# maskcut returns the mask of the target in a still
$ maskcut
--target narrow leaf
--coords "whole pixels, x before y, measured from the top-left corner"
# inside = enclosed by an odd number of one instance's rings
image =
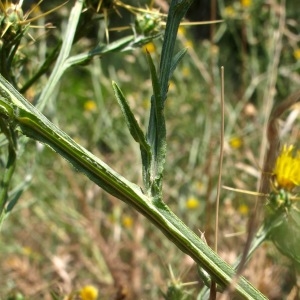
[[[120,106],[124,116],[127,125],[131,134],[135,141],[139,143],[140,145],[141,156],[143,168],[142,167],[143,179],[144,185],[148,193],[151,186],[151,173],[150,173],[152,158],[150,145],[148,143],[143,132],[140,127],[131,110],[122,92],[116,83],[112,81],[112,84],[115,94],[117,100]]]
[[[170,71],[170,75],[169,80],[170,78],[173,74],[173,73],[180,62],[183,58],[187,51],[187,49],[185,48],[181,50],[172,58],[171,68]]]
[[[164,37],[164,41],[162,49],[160,65],[160,71],[159,75],[161,87],[161,96],[163,101],[165,101],[167,96],[169,78],[172,71],[172,65],[173,65],[172,61],[174,50],[177,34],[178,28],[182,19],[194,0],[188,0],[184,1],[180,0],[175,0],[171,2],[166,25],[166,28]]]
[[[147,141],[143,132],[133,114],[122,92],[116,83],[113,80],[112,84],[115,95],[118,102],[121,108],[123,114],[125,118],[126,123],[132,136],[136,142],[138,142],[145,151],[150,153],[150,147]]]
[[[65,66],[64,64],[70,53],[79,20],[82,11],[83,5],[83,1],[77,0],[74,5],[71,11],[68,22],[65,34],[63,38],[63,43],[55,65],[53,70],[47,83],[39,97],[37,101],[37,107],[42,111],[45,107],[48,101],[51,97],[61,77],[65,70]]]
[[[149,53],[147,53],[147,58],[150,70],[152,82],[153,91],[153,95],[151,99],[151,107],[149,124],[147,137],[149,142],[151,146],[153,156],[151,170],[151,177],[156,180],[156,184],[159,191],[160,191],[161,187],[162,174],[164,169],[165,158],[166,152],[166,128],[164,114],[164,104],[161,97],[161,88],[155,67],[151,57]]]

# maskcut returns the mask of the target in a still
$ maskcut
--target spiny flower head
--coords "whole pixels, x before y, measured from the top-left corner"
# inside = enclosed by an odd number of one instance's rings
[[[287,146],[285,144],[277,158],[273,172],[275,179],[274,183],[276,188],[283,189],[287,191],[290,191],[297,186],[300,186],[300,151],[295,151],[293,145]]]
[[[22,2],[21,4],[15,4],[10,1],[7,1],[3,4],[1,0],[0,5],[0,30],[1,38],[5,38],[5,40],[10,41],[18,34],[19,34],[23,27],[19,24],[24,20],[23,12],[21,6]]]
[[[160,31],[161,27],[161,23],[162,19],[160,14],[158,13],[160,12],[154,13],[140,12],[142,13],[140,13],[136,15],[135,26],[136,31],[138,34],[142,34],[146,36],[157,33]]]
[[[30,25],[31,22],[45,16],[62,7],[65,3],[59,5],[55,7],[47,12],[29,18],[29,15],[38,11],[40,11],[39,6],[43,0],[32,6],[31,10],[24,14],[22,8],[23,0],[19,0],[16,4],[12,3],[17,1],[5,0],[5,2],[0,0],[0,35],[1,39],[4,39],[10,42],[17,37],[21,38],[22,36]]]

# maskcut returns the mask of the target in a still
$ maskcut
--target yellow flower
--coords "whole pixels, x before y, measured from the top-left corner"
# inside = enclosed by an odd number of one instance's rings
[[[284,146],[281,151],[281,152],[277,158],[273,172],[275,179],[275,186],[283,189],[287,191],[291,191],[295,187],[300,185],[300,152],[299,150],[295,153],[293,144],[289,146],[285,145]]]
[[[81,298],[81,300],[96,300],[98,297],[98,289],[93,286],[89,285],[88,285],[84,287],[79,291],[79,294]]]
[[[232,137],[229,141],[229,143],[231,147],[231,148],[236,149],[237,149],[241,148],[242,144],[242,139],[239,137]]]
[[[244,7],[248,7],[252,5],[252,0],[241,0],[241,5]]]
[[[300,48],[299,48],[295,50],[294,50],[293,54],[296,60],[300,60]]]
[[[189,39],[187,39],[183,41],[183,46],[186,48],[192,48],[193,46],[193,41]]]
[[[142,46],[142,48],[144,52],[148,51],[148,53],[154,53],[156,51],[156,47],[154,43],[152,42],[150,42]]]
[[[245,204],[241,204],[238,208],[239,213],[243,215],[247,215],[249,211],[249,207]]]
[[[183,36],[183,38],[186,34],[186,28],[183,26],[179,26],[178,31],[178,36]]]
[[[199,202],[197,198],[193,197],[189,197],[186,202],[186,207],[191,210],[195,209],[199,207]]]
[[[96,105],[95,101],[91,100],[89,100],[85,102],[84,105],[84,109],[85,111],[92,112],[96,110],[97,109],[97,105]]]
[[[237,14],[235,9],[233,9],[235,8],[231,6],[227,6],[226,8],[225,6],[224,13],[225,17],[232,18],[236,17]]]
[[[133,220],[132,217],[128,216],[124,216],[122,220],[122,223],[125,228],[131,228],[133,224]]]
[[[176,83],[175,85],[174,81],[171,80],[169,83],[169,92],[175,92],[176,90]]]
[[[150,100],[148,98],[144,98],[146,99],[143,99],[142,103],[142,107],[146,109],[149,109],[150,107]]]

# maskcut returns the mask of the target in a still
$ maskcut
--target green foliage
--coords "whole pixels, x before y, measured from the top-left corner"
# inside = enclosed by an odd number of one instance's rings
[[[205,299],[206,291],[201,289],[205,285],[210,286],[212,276],[219,284],[222,292],[235,272],[208,248],[205,242],[194,234],[203,231],[208,244],[212,244],[212,209],[217,187],[220,113],[220,88],[219,65],[225,65],[226,122],[223,184],[255,191],[257,166],[262,167],[259,148],[273,102],[279,102],[297,87],[300,63],[297,55],[298,45],[293,36],[297,34],[295,8],[289,3],[286,7],[286,18],[274,3],[257,2],[245,7],[244,1],[233,1],[229,4],[219,1],[219,12],[225,22],[213,26],[211,41],[195,41],[179,24],[191,1],[173,1],[168,18],[150,7],[144,10],[119,1],[75,1],[49,15],[32,20],[19,7],[10,14],[1,6],[1,73],[8,81],[1,78],[1,118],[0,165],[2,169],[0,199],[2,204],[0,254],[1,270],[5,279],[0,292],[0,298],[39,299],[49,297],[59,299],[76,294],[81,287],[91,283],[98,287],[102,300],[122,295],[134,299],[158,299],[160,289],[166,299]],[[299,228],[297,204],[292,200],[272,209],[273,216],[265,220],[249,251],[249,257],[267,238],[292,261],[284,261],[271,244],[260,249],[267,256],[259,268],[249,264],[248,277],[270,298],[275,285],[278,298],[289,294],[293,287],[287,288],[286,279],[296,275],[291,269],[283,269],[299,260],[297,239]],[[243,241],[236,237],[224,238],[226,233],[246,231],[247,210],[254,206],[252,198],[222,191],[220,219],[220,253],[231,263],[243,250]],[[184,282],[197,281],[196,286],[174,282],[167,286],[169,275],[163,263],[169,263],[183,275]],[[237,289],[242,298],[264,298],[243,277]],[[294,118],[294,126],[287,128],[283,141],[297,140],[296,123]],[[49,149],[21,134],[48,145],[74,165],[74,170]],[[120,13],[129,31],[116,32],[106,30],[121,22]],[[35,23],[46,24],[49,16],[57,28],[32,28]],[[100,186],[101,190],[76,171],[82,171]],[[199,266],[193,265],[186,255],[177,250],[174,244],[194,259]],[[31,106],[16,90],[24,94],[36,107]],[[265,274],[266,269],[275,274],[271,281]],[[277,274],[272,265],[281,267]],[[143,219],[135,211],[142,213],[148,220]],[[130,205],[117,201],[112,195]],[[148,42],[147,51],[141,48]]]

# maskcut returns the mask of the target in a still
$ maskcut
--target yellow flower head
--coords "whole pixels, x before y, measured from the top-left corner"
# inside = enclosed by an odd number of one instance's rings
[[[178,34],[179,36],[183,36],[183,38],[186,34],[186,28],[183,26],[179,26],[178,30]]]
[[[249,207],[245,204],[241,204],[238,208],[239,213],[242,215],[247,215],[249,212]]]
[[[184,40],[183,45],[185,48],[193,48],[193,41],[189,39],[185,39],[187,40]]]
[[[199,203],[200,204],[197,198],[193,197],[189,197],[186,202],[186,207],[191,210],[193,210],[199,207]]]
[[[241,5],[244,7],[248,7],[252,5],[252,0],[241,0]]]
[[[290,145],[291,146],[284,145],[281,152],[277,158],[273,173],[275,177],[275,185],[279,188],[281,188],[287,191],[291,191],[295,187],[300,185],[300,153],[299,149],[295,154],[294,146]]]
[[[237,13],[235,9],[233,9],[235,8],[231,6],[227,6],[226,8],[225,6],[224,13],[225,17],[229,18],[233,18],[236,17]]]
[[[300,48],[296,48],[298,49],[294,50],[293,55],[296,60],[300,60]]]
[[[89,100],[85,102],[84,105],[84,110],[88,112],[91,112],[96,111],[97,107],[96,102],[92,100]]]
[[[124,216],[122,219],[122,223],[124,227],[129,229],[130,228],[133,226],[133,218],[129,216]]]
[[[229,140],[229,145],[230,143],[231,148],[236,149],[238,149],[242,147],[243,143],[242,139],[239,137],[235,137],[237,136],[233,137]]]
[[[150,107],[150,100],[148,98],[144,98],[142,101],[142,107],[145,109],[149,109]]]
[[[84,287],[79,291],[79,293],[81,300],[94,300],[98,299],[98,289],[93,286],[89,285],[88,285]]]
[[[150,42],[142,46],[142,48],[144,52],[148,51],[148,53],[155,53],[156,51],[156,47],[154,43],[152,42]]]

